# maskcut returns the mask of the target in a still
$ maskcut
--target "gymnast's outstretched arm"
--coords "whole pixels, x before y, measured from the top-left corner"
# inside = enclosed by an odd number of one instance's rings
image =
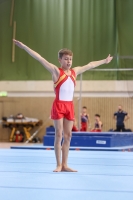
[[[57,80],[59,75],[59,71],[58,67],[51,63],[50,63],[40,55],[25,45],[21,42],[14,39],[13,40],[13,41],[15,44],[16,45],[22,49],[23,49],[30,55],[41,63],[53,76],[56,76],[57,74]]]
[[[75,71],[76,75],[78,75],[86,71],[97,67],[101,65],[110,63],[113,58],[114,57],[110,56],[110,53],[107,58],[102,60],[97,61],[93,61],[84,66],[80,67],[76,67],[72,69]]]

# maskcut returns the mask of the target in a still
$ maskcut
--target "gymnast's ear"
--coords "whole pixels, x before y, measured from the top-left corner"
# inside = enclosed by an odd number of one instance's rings
[[[61,58],[58,58],[59,63],[61,63]]]

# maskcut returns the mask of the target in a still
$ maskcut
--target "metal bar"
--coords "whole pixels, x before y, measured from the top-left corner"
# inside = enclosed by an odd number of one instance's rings
[[[121,68],[114,69],[116,68],[112,69],[89,69],[92,71],[133,71],[133,68],[126,68],[120,69]]]
[[[78,128],[80,131],[81,123],[81,119],[80,115],[81,113],[82,99],[82,74],[80,74],[80,89],[79,98],[79,102],[78,106],[79,104],[78,111]]]
[[[12,44],[12,62],[15,62],[15,45],[13,41]],[[15,39],[16,35],[16,21],[14,21],[13,26],[13,39]]]

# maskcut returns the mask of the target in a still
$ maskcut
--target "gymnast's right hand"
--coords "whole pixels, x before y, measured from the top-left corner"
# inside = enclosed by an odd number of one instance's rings
[[[21,42],[14,39],[13,38],[13,42],[16,43],[14,44],[23,49],[25,45]]]

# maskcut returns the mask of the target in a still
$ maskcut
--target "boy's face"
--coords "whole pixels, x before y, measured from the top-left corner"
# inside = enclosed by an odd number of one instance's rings
[[[67,70],[68,69],[70,69],[72,65],[72,56],[64,54],[60,60],[59,58],[59,61],[61,65],[61,67],[62,67]]]
[[[98,121],[99,121],[100,118],[97,116],[95,116],[95,120]]]
[[[87,111],[87,109],[86,108],[82,108],[82,113],[86,113]]]

